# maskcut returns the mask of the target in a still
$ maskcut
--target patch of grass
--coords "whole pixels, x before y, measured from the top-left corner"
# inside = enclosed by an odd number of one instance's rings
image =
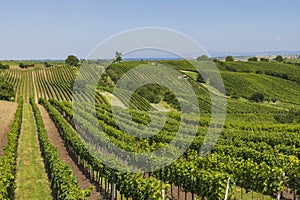
[[[235,199],[238,200],[263,200],[261,199],[266,200],[273,200],[274,198],[270,196],[265,195],[258,193],[254,192],[250,192],[246,193],[246,190],[237,186],[236,185],[235,192]]]
[[[181,72],[185,74],[191,78],[195,81],[197,81],[198,73],[196,72],[184,70],[178,70]]]
[[[32,110],[30,104],[24,104],[23,117],[23,121],[21,131],[21,135],[19,141],[18,154],[17,167],[16,184],[15,199],[26,200],[31,200],[38,199],[36,200],[48,199],[52,199],[50,185],[45,170],[39,147],[37,135],[37,131],[35,122]]]
[[[300,63],[300,59],[298,58],[296,59],[288,59],[284,60],[284,63],[289,63],[296,64]]]

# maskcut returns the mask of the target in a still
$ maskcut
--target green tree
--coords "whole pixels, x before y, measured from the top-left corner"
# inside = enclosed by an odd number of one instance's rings
[[[218,63],[221,62],[219,59],[215,58],[213,60],[214,63]]]
[[[260,61],[263,62],[268,62],[270,60],[266,58],[260,58]]]
[[[198,59],[196,60],[201,61],[207,61],[211,59],[206,55],[202,55],[196,58]]]
[[[147,84],[137,89],[136,93],[148,100],[151,103],[158,103],[160,102],[162,98],[162,94],[163,88],[161,86],[154,84]]]
[[[26,67],[24,63],[20,63],[19,66],[19,67],[23,69],[24,68]]]
[[[44,64],[46,68],[51,67],[54,65],[47,63],[49,62],[45,62]]]
[[[9,69],[9,65],[3,65],[1,62],[0,64],[0,69]]]
[[[65,61],[66,64],[72,66],[77,66],[79,62],[79,60],[76,56],[72,55],[69,55]]]
[[[254,101],[258,103],[261,102],[263,102],[265,98],[265,95],[263,93],[257,92],[259,93],[254,93],[250,98],[251,101]]]
[[[13,87],[14,86],[3,79],[0,79],[0,100],[6,100],[8,101],[13,100],[13,99],[15,95]]]
[[[207,83],[206,82],[200,73],[198,71],[197,82],[203,83]]]
[[[116,50],[115,57],[115,58],[113,62],[118,63],[120,63],[122,60],[122,53],[121,53],[117,51]]]
[[[258,60],[258,58],[254,56],[254,57],[249,58],[248,61],[251,62],[257,62]]]
[[[230,62],[234,61],[234,60],[233,56],[227,56],[225,60],[227,61],[225,62]]]
[[[279,55],[275,57],[277,58],[273,59],[276,60],[278,62],[283,62],[284,58],[283,60],[283,56]]]

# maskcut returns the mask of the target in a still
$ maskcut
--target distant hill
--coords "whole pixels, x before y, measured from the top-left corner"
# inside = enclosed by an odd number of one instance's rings
[[[257,56],[262,55],[260,56],[267,55],[300,55],[300,50],[295,51],[291,51],[283,50],[281,51],[274,51],[256,52],[210,52],[211,56],[214,57],[224,57],[228,55],[237,56]]]

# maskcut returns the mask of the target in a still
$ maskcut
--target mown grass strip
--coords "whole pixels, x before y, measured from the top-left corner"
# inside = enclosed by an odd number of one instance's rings
[[[26,103],[23,109],[23,120],[19,142],[18,153],[17,166],[16,185],[15,198],[23,200],[31,200],[36,199],[40,200],[45,199],[52,199],[50,184],[48,181],[40,151],[37,136],[37,129],[32,110],[30,104]]]

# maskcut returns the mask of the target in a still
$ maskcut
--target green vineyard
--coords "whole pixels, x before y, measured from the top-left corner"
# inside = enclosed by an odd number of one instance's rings
[[[41,185],[49,187],[52,199],[102,199],[161,200],[165,199],[204,200],[224,200],[279,199],[294,200],[299,199],[300,191],[300,121],[296,114],[288,124],[278,120],[288,118],[294,112],[299,114],[300,104],[300,67],[292,63],[265,62],[216,62],[226,90],[226,96],[219,95],[212,79],[198,80],[198,73],[188,61],[179,60],[165,61],[124,61],[109,65],[101,76],[93,72],[102,67],[95,61],[88,61],[91,67],[89,71],[82,71],[78,68],[54,63],[51,67],[30,67],[26,69],[0,69],[0,78],[13,85],[15,95],[11,100],[18,104],[14,117],[9,124],[9,132],[2,134],[7,140],[5,144],[0,143],[0,148],[4,150],[0,157],[0,199],[16,199],[16,191],[22,192],[22,180],[17,176],[19,168],[18,157],[22,150],[19,143],[22,136],[21,126],[29,120],[23,116],[29,107],[33,115],[28,115],[35,124],[39,153],[47,183],[41,181]],[[193,87],[198,105],[186,103],[189,108],[199,107],[200,116],[193,112],[181,114],[181,106],[170,88],[151,85],[137,90],[132,94],[126,90],[120,90],[114,95],[114,88],[123,76],[134,82],[141,80],[158,82],[160,71],[165,67],[175,70],[180,76],[175,79]],[[206,140],[207,131],[211,128],[213,112],[226,112],[226,118],[221,127],[214,123],[215,129],[221,130],[217,141],[205,156],[201,156],[201,147]],[[211,97],[227,99],[226,109],[221,105],[212,105]],[[142,171],[143,165],[152,166],[162,166],[162,161],[169,164],[157,169]],[[133,70],[140,65],[148,66],[150,70],[142,74]],[[171,159],[191,140],[187,150],[175,160]],[[253,99],[257,93],[262,94],[263,98],[260,102]],[[201,66],[209,67],[209,62],[199,61]],[[113,98],[118,100],[119,105],[111,104]],[[151,155],[144,160],[143,154]],[[136,172],[131,174],[133,164]],[[97,82],[96,86],[90,85],[91,82]],[[158,123],[150,122],[165,122],[162,126]],[[127,100],[129,109],[125,108]],[[168,150],[159,152],[163,148]],[[151,134],[154,129],[156,134]]]

